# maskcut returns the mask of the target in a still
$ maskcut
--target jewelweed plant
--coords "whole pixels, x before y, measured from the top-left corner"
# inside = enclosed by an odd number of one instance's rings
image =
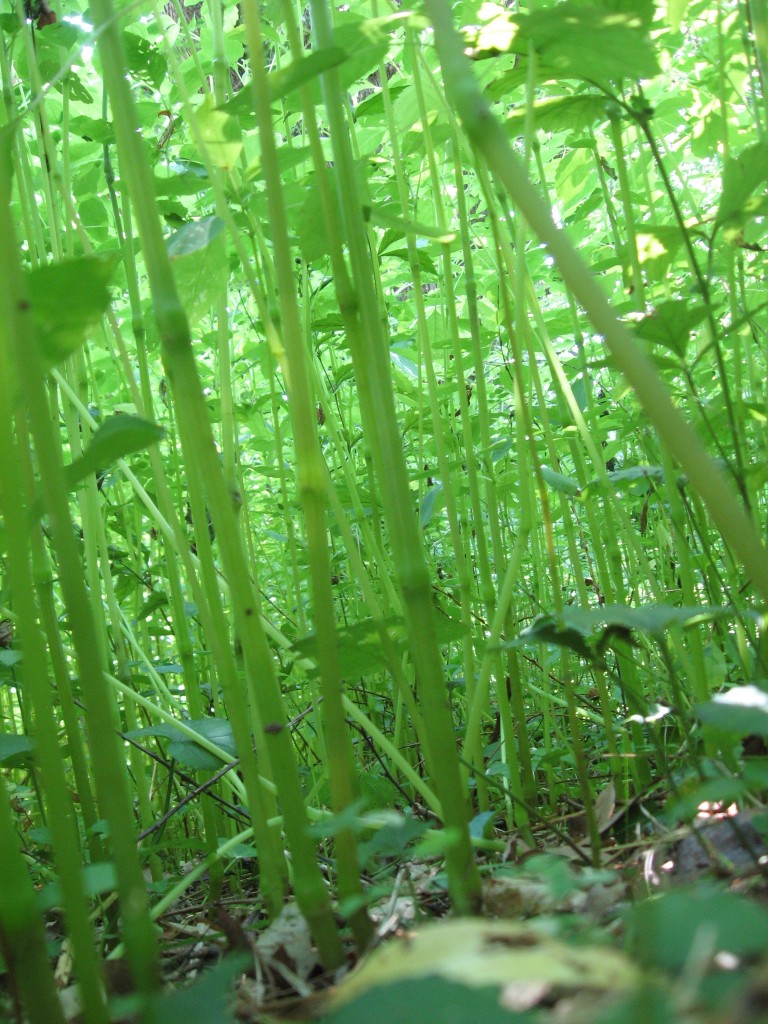
[[[596,800],[609,786],[623,809],[651,793],[680,807],[727,790],[754,799],[758,783],[739,780],[743,736],[765,735],[767,555],[762,539],[766,487],[765,234],[768,127],[766,23],[759,2],[460,4],[229,2],[9,2],[0,15],[0,359],[0,765],[0,947],[12,997],[34,1023],[61,1020],[36,886],[62,909],[87,1024],[109,1020],[100,960],[124,951],[144,1021],[160,1020],[157,919],[194,886],[210,904],[257,881],[263,923],[294,897],[328,971],[343,965],[349,940],[363,953],[374,934],[368,910],[387,888],[393,827],[439,863],[454,914],[479,913],[482,876],[514,831],[531,844],[568,808],[579,807],[587,824],[581,855],[600,866],[605,829]]]

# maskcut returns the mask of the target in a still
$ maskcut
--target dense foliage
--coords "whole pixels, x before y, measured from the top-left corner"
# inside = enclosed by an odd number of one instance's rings
[[[768,556],[761,541],[766,505],[766,182],[768,178],[768,25],[762,3],[613,0],[522,5],[358,2],[156,4],[41,0],[0,13],[0,361],[0,756],[6,796],[0,801],[0,937],[10,1012],[37,1023],[63,1020],[49,957],[72,952],[86,1024],[109,1020],[100,961],[125,953],[142,1020],[173,1019],[172,1005],[157,1003],[162,947],[153,923],[183,901],[255,900],[262,929],[294,898],[328,972],[371,944],[371,911],[409,864],[432,864],[431,911],[494,912],[481,881],[512,856],[510,842],[567,851],[576,864],[631,866],[638,843],[707,809],[756,807],[766,785]],[[660,966],[651,936],[672,914],[640,908],[625,935],[644,965]],[[623,1021],[647,998],[671,1017],[680,1001],[655,988],[626,1000]],[[714,931],[736,911],[725,893],[713,895]],[[755,911],[754,936],[768,937],[763,911]]]

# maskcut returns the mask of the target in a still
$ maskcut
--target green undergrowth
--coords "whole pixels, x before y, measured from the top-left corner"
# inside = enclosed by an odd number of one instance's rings
[[[765,798],[768,776],[766,359],[765,225],[768,172],[768,24],[761,2],[608,0],[505,4],[428,0],[411,7],[372,0],[172,3],[33,0],[0,8],[0,588],[0,1014],[34,1024],[275,1019],[449,1021],[759,1021],[765,1009]]]

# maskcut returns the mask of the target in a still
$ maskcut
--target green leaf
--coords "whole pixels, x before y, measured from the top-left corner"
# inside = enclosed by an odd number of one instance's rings
[[[206,168],[201,164],[193,161],[176,159],[162,166],[167,176],[161,177],[156,174],[154,179],[155,195],[160,196],[193,195],[206,189],[211,185]]]
[[[354,115],[356,121],[376,117],[385,117],[385,111],[383,90],[378,90],[371,95],[360,101],[355,108]],[[396,83],[394,80],[389,86],[390,97],[394,102],[403,90],[408,88],[408,84],[404,82]]]
[[[569,605],[563,610],[562,621],[565,627],[579,631],[584,636],[595,635],[603,626],[638,631],[660,639],[671,626],[684,628],[723,617],[735,617],[736,611],[730,607],[688,606],[676,606],[660,604],[650,604],[637,607],[618,605],[605,605],[598,608],[583,608]]]
[[[191,768],[202,770],[214,770],[221,767],[220,759],[198,745],[196,741],[184,733],[174,729],[168,745],[168,753],[181,764]],[[237,756],[231,724],[226,719],[209,718],[190,721],[186,724],[205,739],[219,747],[234,760]]]
[[[51,367],[64,360],[84,343],[88,329],[99,321],[110,300],[108,284],[119,258],[115,253],[104,256],[87,256],[37,268],[27,273],[27,286],[30,297],[33,318],[42,354],[47,366]]]
[[[34,752],[35,746],[33,739],[26,735],[3,733],[0,736],[0,765],[7,767],[19,767],[28,761]]]
[[[335,17],[334,41],[346,54],[346,59],[339,69],[339,77],[342,88],[347,88],[375,70],[386,57],[389,49],[389,37],[376,22],[363,19],[345,12]]]
[[[392,810],[384,812],[386,824],[381,826],[382,814],[375,812],[370,816],[375,829],[370,839],[360,844],[359,851],[361,863],[366,864],[373,857],[404,859],[407,848],[413,841],[422,838],[429,826]]]
[[[605,96],[597,94],[584,95],[544,99],[533,103],[533,124],[536,129],[549,132],[565,130],[572,131],[582,131],[607,120],[609,116],[609,101]],[[510,133],[517,135],[523,133],[526,122],[526,111],[522,109],[510,113],[507,117],[505,123]]]
[[[696,710],[699,717],[704,723],[741,736],[753,735],[768,736],[768,692],[753,684],[735,687],[714,697],[710,702],[697,705]]]
[[[667,9],[667,20],[674,32],[679,29],[686,12],[688,6],[689,0],[668,0]]]
[[[170,723],[163,723],[127,732],[125,738],[134,739],[148,735],[161,736],[168,739],[168,754],[184,766],[196,770],[215,770],[221,768],[222,760],[199,745],[196,740]],[[234,760],[237,756],[232,728],[228,720],[217,718],[184,721],[184,725],[211,743],[221,748],[222,752]]]
[[[610,472],[607,475],[608,480],[615,485],[619,486],[625,483],[631,483],[640,480],[650,480],[661,483],[664,479],[664,472],[661,467],[648,465],[640,465]]]
[[[493,824],[497,816],[494,812],[487,811],[476,814],[469,823],[470,836],[475,839],[491,838],[493,834]]]
[[[84,865],[81,869],[81,873],[84,890],[87,896],[92,897],[115,891],[117,884],[115,868],[113,862],[98,862]],[[42,910],[48,911],[61,906],[63,901],[63,895],[59,879],[53,879],[40,893],[39,904]]]
[[[220,109],[214,108],[212,97],[207,97],[195,114],[196,122],[207,153],[215,167],[227,171],[233,168],[240,154],[243,145],[239,119]]]
[[[438,483],[433,487],[429,488],[423,498],[420,506],[419,515],[420,526],[423,529],[429,524],[435,512],[445,501],[445,497],[442,484]]]
[[[218,237],[224,226],[223,220],[215,216],[210,216],[200,220],[191,222],[185,225],[167,239],[166,244],[168,255],[171,260],[176,260],[200,251],[208,246]]]
[[[566,0],[553,6],[539,8],[532,14],[514,16],[519,28],[512,47],[515,52],[525,54],[531,42],[544,64],[555,70],[560,77],[596,81],[652,78],[657,75],[660,69],[642,17],[633,11],[610,10],[580,4],[574,0]]]
[[[691,331],[707,317],[707,309],[702,305],[691,307],[685,300],[671,300],[657,305],[654,311],[640,320],[636,328],[636,333],[645,340],[662,345],[672,351],[682,360],[685,356]]]
[[[346,678],[353,678],[377,672],[386,666],[386,658],[382,649],[378,628],[372,619],[367,619],[338,629],[337,633],[341,675]],[[310,634],[294,642],[292,649],[300,659],[306,658],[317,664],[317,647],[315,634]],[[404,650],[404,629],[401,620],[392,618],[386,624],[389,635],[397,650]],[[315,675],[318,670],[310,668],[310,674]]]
[[[571,478],[566,476],[547,467],[542,467],[542,476],[546,483],[554,490],[572,497],[579,497],[581,494],[581,488],[577,482]]]
[[[702,887],[696,891],[668,893],[660,897],[639,902],[627,915],[630,945],[642,964],[650,968],[673,972],[681,969],[689,962],[695,944],[706,934],[708,957],[723,950],[740,957],[762,954],[768,946],[768,912],[762,907],[735,894]]]
[[[152,1001],[151,1017],[166,1024],[231,1024],[235,1020],[230,990],[235,978],[253,963],[253,957],[240,952],[226,957],[214,967],[203,972],[191,984],[171,992],[155,996]]]
[[[164,436],[164,429],[160,426],[134,415],[115,415],[99,427],[83,455],[65,468],[67,486],[72,489],[90,474],[106,469],[119,459],[138,451],[144,450],[152,444],[159,442]]]
[[[727,161],[723,172],[723,188],[716,220],[718,226],[731,221],[745,222],[756,211],[760,204],[760,199],[751,199],[753,192],[768,179],[768,142],[761,142],[742,151],[738,156]]]
[[[498,990],[492,987],[472,988],[434,976],[413,980],[405,980],[375,987],[339,1010],[321,1018],[318,1024],[389,1024],[396,1021],[411,1024],[464,1024],[481,1021],[485,1024],[535,1024],[539,1017],[526,1013],[513,1013],[500,1004]]]
[[[324,72],[340,65],[347,59],[347,53],[339,45],[315,51],[267,75],[271,103],[286,96],[293,91],[310,82]],[[232,99],[217,109],[224,113],[236,115],[253,114],[253,101],[250,87],[246,86]]]
[[[635,630],[660,640],[671,626],[684,628],[723,617],[735,617],[735,610],[729,607],[684,606],[680,607],[660,604],[635,607],[619,605],[604,605],[598,608],[586,608],[570,605],[564,608],[561,615],[543,614],[515,638],[502,644],[503,647],[524,645],[532,643],[548,643],[568,648],[589,661],[600,656],[600,650],[613,634]]]
[[[215,299],[226,287],[229,271],[226,255],[226,239],[222,231],[223,223],[218,217],[212,216],[186,224],[167,240],[167,248],[180,298],[186,311],[190,326],[194,326],[201,318],[209,312]]]
[[[147,82],[155,88],[159,87],[167,75],[167,63],[159,51],[144,38],[129,30],[125,30],[121,34],[128,67],[135,77]]]
[[[446,230],[439,227],[403,218],[392,212],[385,207],[372,205],[365,208],[364,213],[366,217],[370,222],[379,227],[388,228],[400,233],[400,237],[410,236],[414,238],[420,237],[429,238],[444,244],[450,244],[456,237],[456,231]]]
[[[581,657],[591,661],[594,653],[585,641],[585,634],[583,630],[577,629],[558,621],[551,615],[541,615],[536,618],[533,623],[519,634],[514,640],[503,643],[502,647],[513,646],[522,646],[533,643],[546,643],[572,650]]]
[[[640,264],[656,274],[661,276],[684,244],[684,238],[679,228],[675,226],[643,224],[636,234],[636,247]]]

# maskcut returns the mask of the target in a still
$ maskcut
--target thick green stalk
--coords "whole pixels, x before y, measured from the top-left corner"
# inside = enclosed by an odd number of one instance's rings
[[[114,707],[103,681],[104,666],[98,651],[94,613],[82,577],[82,566],[69,514],[68,493],[65,486],[58,426],[54,432],[25,284],[17,258],[9,207],[10,185],[10,162],[3,152],[0,173],[0,192],[6,200],[0,204],[0,234],[7,242],[4,280],[15,305],[4,314],[17,364],[25,367],[18,381],[36,453],[43,504],[49,516],[51,539],[58,563],[59,577],[77,658],[81,687],[88,709],[88,728],[100,809],[109,822],[111,847],[116,867],[128,956],[137,990],[147,997],[154,988],[156,976],[156,954],[144,883],[134,837],[134,822],[123,757],[114,729]]]
[[[403,598],[409,645],[426,727],[425,750],[430,777],[442,805],[445,825],[452,832],[452,843],[446,854],[449,889],[457,913],[476,911],[480,900],[480,880],[469,839],[467,798],[461,780],[448,690],[437,640],[431,586],[412,499],[395,408],[387,338],[383,326],[373,277],[367,231],[344,110],[344,96],[335,70],[323,74],[324,93],[339,184],[345,240],[349,248],[354,306],[341,309],[349,325],[348,336],[364,417],[392,547],[393,561]],[[314,34],[320,47],[333,45],[333,32],[329,6],[321,0],[313,0],[311,7]]]
[[[76,819],[59,741],[59,728],[52,701],[45,642],[37,620],[39,613],[33,587],[27,503],[18,500],[23,492],[20,446],[13,434],[14,402],[18,395],[18,375],[12,372],[15,361],[9,338],[0,334],[0,356],[8,371],[7,386],[0,390],[0,447],[4,453],[0,480],[0,509],[7,532],[8,554],[8,579],[11,587],[19,640],[23,656],[24,683],[33,709],[37,761],[40,771],[55,861],[62,889],[67,925],[77,963],[87,1024],[106,1024],[108,1017],[102,994],[99,966],[80,869],[82,857]],[[3,297],[2,305],[8,313],[14,297],[7,292]],[[19,950],[9,949],[13,962],[18,958]],[[3,317],[5,323],[13,323],[13,316]],[[0,792],[0,800],[5,801],[5,794]]]
[[[5,785],[0,782],[0,876],[4,880],[0,890],[0,951],[5,961],[6,980],[16,987],[18,996],[30,1024],[65,1024],[65,1016],[58,996],[49,962],[44,928],[37,897],[22,856]]]

